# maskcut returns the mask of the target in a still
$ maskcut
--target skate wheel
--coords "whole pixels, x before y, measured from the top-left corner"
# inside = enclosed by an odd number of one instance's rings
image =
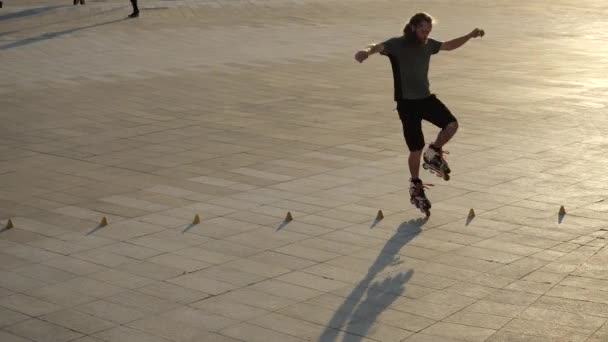
[[[443,178],[445,181],[449,181],[450,179],[450,178],[449,174],[444,174]]]
[[[425,162],[423,165],[423,169],[428,170],[429,168],[429,167]]]

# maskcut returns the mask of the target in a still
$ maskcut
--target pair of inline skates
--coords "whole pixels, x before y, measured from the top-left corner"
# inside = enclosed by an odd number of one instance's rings
[[[447,181],[451,178],[449,175],[451,171],[445,158],[446,151],[429,146],[429,148],[423,153],[423,168],[440,177]],[[425,194],[425,186],[420,179],[411,179],[409,190],[411,203],[423,212],[428,217],[430,214],[431,204]]]

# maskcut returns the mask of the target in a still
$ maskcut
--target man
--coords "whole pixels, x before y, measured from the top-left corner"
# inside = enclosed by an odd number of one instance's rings
[[[128,17],[131,18],[136,18],[138,17],[140,12],[138,8],[137,0],[130,0],[132,5],[133,11]]]
[[[433,23],[433,18],[425,13],[418,13],[411,17],[403,31],[403,36],[392,38],[382,43],[370,45],[366,50],[358,51],[355,55],[355,59],[361,63],[374,53],[381,53],[389,58],[393,69],[394,85],[394,98],[397,103],[397,108],[402,125],[405,139],[410,152],[408,162],[411,177],[409,190],[412,203],[429,215],[430,203],[425,195],[423,184],[419,177],[420,160],[425,143],[421,125],[422,119],[426,120],[442,129],[436,139],[424,153],[425,168],[429,168],[443,178],[448,181],[450,170],[443,156],[444,152],[442,148],[453,136],[458,128],[457,120],[448,109],[435,95],[430,92],[428,76],[430,57],[442,50],[450,51],[459,48],[469,40],[473,38],[481,37],[485,34],[483,30],[477,28],[466,35],[446,42],[442,42],[429,38]]]

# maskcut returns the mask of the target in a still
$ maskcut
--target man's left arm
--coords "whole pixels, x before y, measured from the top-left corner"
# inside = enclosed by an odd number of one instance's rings
[[[473,38],[482,37],[486,34],[483,29],[476,28],[468,34],[464,36],[447,41],[442,43],[440,50],[449,51],[459,48],[463,45],[469,40]]]

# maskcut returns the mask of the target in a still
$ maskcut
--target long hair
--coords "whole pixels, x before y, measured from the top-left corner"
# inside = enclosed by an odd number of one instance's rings
[[[418,44],[420,43],[416,35],[414,28],[424,21],[430,24],[433,24],[433,19],[428,13],[421,12],[412,16],[409,21],[405,26],[403,30],[404,36],[407,43],[414,44]]]

